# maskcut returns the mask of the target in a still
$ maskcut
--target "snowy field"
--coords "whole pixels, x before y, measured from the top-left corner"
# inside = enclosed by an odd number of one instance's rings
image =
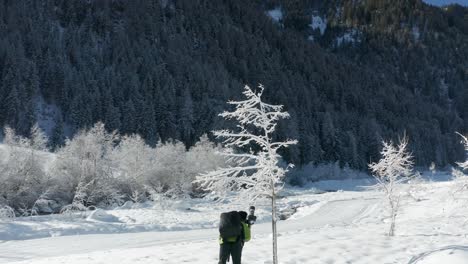
[[[288,220],[279,221],[279,261],[284,264],[319,263],[468,263],[467,215],[466,210],[467,202],[464,191],[455,191],[461,183],[457,181],[447,181],[443,174],[438,181],[426,180],[404,186],[401,213],[397,216],[396,237],[389,237],[384,234],[388,231],[388,219],[381,193],[362,187],[373,183],[367,180],[333,181],[320,182],[306,189],[286,188],[279,203],[284,216],[296,211]],[[71,263],[217,263],[218,247],[216,226],[220,211],[248,209],[248,204],[219,204],[204,200],[194,200],[190,203],[163,200],[159,203],[136,205],[130,204],[111,210],[102,210],[76,215],[61,215],[18,218],[14,221],[0,223],[0,263]],[[244,247],[243,264],[271,263],[271,242],[268,204],[257,204],[259,220],[252,230],[254,238]],[[318,190],[329,190],[325,194]]]

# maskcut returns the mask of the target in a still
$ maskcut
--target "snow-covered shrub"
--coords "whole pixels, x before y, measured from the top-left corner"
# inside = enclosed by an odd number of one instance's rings
[[[14,219],[15,217],[15,210],[12,208],[8,206],[4,205],[5,206],[0,206],[0,220],[7,220]]]
[[[453,179],[455,184],[454,185],[453,195],[457,194],[464,191],[468,190],[468,176],[464,173],[468,168],[468,138],[462,135],[462,134],[458,134],[461,136],[462,140],[461,142],[464,146],[467,155],[466,160],[462,162],[458,162],[457,164],[460,168],[454,168],[452,169],[452,173]]]
[[[43,151],[48,151],[47,145],[48,143],[48,139],[44,132],[41,130],[37,123],[31,128],[31,130],[29,140],[29,146],[32,150]]]
[[[198,174],[208,171],[213,170],[226,164],[226,158],[220,154],[222,147],[209,141],[208,137],[204,134],[194,146],[187,151],[185,145],[177,141],[163,143],[159,143],[154,151],[154,159],[151,163],[151,173],[145,173],[146,181],[143,183],[154,190],[160,189],[166,196],[174,197],[187,196],[191,194],[195,191],[199,191],[192,183]]]
[[[104,124],[98,122],[94,127],[89,130],[80,131],[72,140],[67,140],[65,146],[58,151],[53,170],[54,178],[58,186],[56,195],[60,196],[71,204],[81,203],[85,206],[93,205],[106,206],[120,202],[122,196],[116,186],[116,170],[111,158],[111,154],[118,138],[117,133],[110,133],[105,130]]]
[[[465,150],[466,160],[463,162],[461,162],[457,163],[463,171],[464,170],[468,170],[468,138],[462,135],[463,134],[458,134],[462,137],[462,139],[461,143],[463,144]]]
[[[223,151],[223,147],[210,141],[207,135],[205,133],[200,139],[194,146],[190,148],[186,155],[186,180],[192,182],[196,179],[196,176],[202,173],[215,170],[219,168],[226,167],[228,163],[225,156],[222,155]],[[195,192],[201,191],[195,184],[194,189]]]
[[[399,185],[413,175],[412,170],[413,166],[412,155],[407,150],[408,141],[407,136],[400,140],[399,145],[394,145],[393,142],[389,142],[383,141],[383,148],[381,152],[382,158],[377,162],[369,164],[369,167],[374,176],[377,181],[377,188],[383,191],[387,200],[391,217],[391,222],[388,235],[393,237],[395,230],[395,221],[400,205],[400,192]]]
[[[144,201],[146,199],[145,194],[145,181],[154,166],[155,155],[154,150],[148,145],[144,141],[139,135],[132,135],[128,136],[124,136],[119,143],[111,153],[111,158],[116,169],[116,183],[120,192],[128,198],[136,202]]]
[[[60,212],[60,211],[63,206],[64,205],[60,204],[52,198],[50,199],[46,197],[40,197],[35,203],[32,208],[31,214],[35,215],[42,214],[49,214],[56,213]]]
[[[192,182],[196,175],[207,170],[212,170],[225,164],[225,158],[219,154],[221,147],[209,141],[207,136],[203,136],[198,143],[189,150],[179,141],[159,143],[156,148],[149,147],[139,135],[124,136],[120,139],[117,133],[110,133],[105,130],[104,124],[98,123],[89,130],[83,130],[78,133],[53,155],[46,153],[47,138],[37,125],[33,127],[29,138],[20,137],[10,128],[5,128],[4,139],[6,144],[0,148],[0,195],[5,201],[1,203],[12,207],[18,215],[84,211],[90,206],[102,207],[120,205],[126,201],[143,202],[154,197],[155,192],[166,197],[190,196],[194,190]]]
[[[168,202],[167,204],[168,197],[165,195],[163,186],[161,185],[157,186],[153,187],[155,188],[148,188],[147,191],[149,194],[149,199],[155,203],[154,206],[160,208],[158,209],[163,209],[162,213],[166,209]]]
[[[2,156],[4,157],[0,164],[0,194],[4,199],[6,204],[22,215],[27,215],[31,214],[34,205],[41,195],[47,191],[48,185],[48,178],[41,160],[39,154],[38,150],[46,150],[45,146],[47,142],[41,130],[35,125],[32,130],[30,139],[16,135],[13,129],[6,127],[4,132],[5,134],[5,152]]]
[[[186,181],[186,177],[188,173],[186,165],[186,149],[184,144],[175,140],[174,142],[160,143],[156,146],[155,153],[155,162],[151,172],[148,176],[146,181],[149,186],[154,188],[159,185],[162,185],[165,192],[171,196],[179,196],[187,194],[191,192],[192,185],[190,181]]]

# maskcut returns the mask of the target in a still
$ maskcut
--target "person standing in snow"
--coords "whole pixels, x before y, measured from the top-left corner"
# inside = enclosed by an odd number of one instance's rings
[[[232,257],[232,264],[241,264],[242,248],[243,250],[244,243],[249,241],[251,237],[251,233],[250,226],[247,222],[247,213],[244,211],[239,211],[238,214],[240,218],[240,227],[241,231],[239,236],[227,237],[223,238],[221,235],[219,239],[220,247],[219,260],[218,264],[224,264],[228,261],[230,256]]]

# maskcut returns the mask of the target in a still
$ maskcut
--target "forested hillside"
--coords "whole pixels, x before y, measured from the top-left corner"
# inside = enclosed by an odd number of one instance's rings
[[[278,137],[299,139],[299,144],[284,153],[287,160],[298,165],[314,162],[339,161],[354,168],[365,169],[368,162],[377,159],[381,139],[395,138],[407,132],[418,165],[429,165],[433,160],[440,167],[463,159],[464,152],[455,131],[468,132],[468,8],[457,6],[442,8],[431,7],[418,0],[335,0],[331,1],[279,0],[105,0],[101,1],[31,0],[12,1],[0,0],[0,125],[9,125],[25,136],[36,121],[50,133],[53,146],[58,146],[80,129],[92,127],[98,121],[105,122],[107,130],[119,130],[121,134],[138,133],[151,144],[176,138],[190,147],[206,132],[229,125],[216,115],[226,108],[225,100],[238,98],[244,84],[265,84],[265,100],[284,105],[292,117],[279,126]],[[280,15],[271,17],[271,10]]]

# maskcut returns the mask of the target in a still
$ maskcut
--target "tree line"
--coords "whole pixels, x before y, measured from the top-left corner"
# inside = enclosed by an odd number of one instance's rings
[[[225,157],[219,154],[222,150],[220,146],[210,141],[205,134],[188,151],[183,143],[176,141],[158,143],[156,147],[151,147],[138,135],[120,135],[116,132],[107,132],[103,123],[96,123],[93,127],[79,131],[74,138],[66,141],[64,146],[52,153],[47,148],[47,137],[38,126],[34,125],[28,138],[17,135],[13,129],[8,127],[4,129],[4,145],[0,146],[0,207],[8,206],[16,215],[29,215],[86,210],[91,206],[104,208],[121,205],[126,201],[141,202],[158,199],[162,197],[177,198],[189,197],[200,193],[192,182],[198,174],[230,164]]]
[[[464,153],[453,131],[468,131],[467,80],[463,66],[466,62],[466,34],[458,15],[448,15],[436,10],[421,8],[414,14],[401,1],[388,11],[391,18],[375,23],[377,11],[385,10],[386,0],[373,4],[365,0],[356,7],[345,1],[329,1],[343,6],[342,15],[329,14],[329,25],[322,41],[312,42],[306,39],[302,20],[294,19],[298,16],[309,18],[310,5],[299,12],[304,5],[301,1],[267,1],[233,0],[101,1],[4,1],[0,4],[0,124],[14,128],[19,135],[26,136],[37,121],[43,127],[50,126],[50,147],[63,147],[66,139],[100,121],[106,124],[107,131],[117,130],[124,134],[139,134],[151,147],[160,142],[180,141],[189,149],[204,134],[229,125],[217,117],[227,99],[237,99],[244,83],[254,86],[260,82],[270,88],[264,95],[269,102],[285,105],[292,118],[279,124],[277,139],[296,138],[300,143],[282,152],[286,160],[299,166],[314,163],[337,162],[341,165],[366,171],[368,162],[377,160],[381,138],[393,138],[405,131],[412,139],[409,147],[415,156],[417,165],[428,165],[432,162],[444,166],[463,159]],[[403,24],[395,18],[398,10],[417,21],[423,33],[421,42],[411,41],[406,28],[386,32],[382,23]],[[364,34],[361,44],[334,48],[327,42],[351,25],[357,25]],[[272,5],[282,5],[288,22],[278,25],[264,13]],[[52,122],[45,124],[38,113],[37,102],[42,100],[58,109],[51,118]],[[366,23],[380,25],[366,30]],[[322,10],[332,10],[330,6],[324,6]]]

